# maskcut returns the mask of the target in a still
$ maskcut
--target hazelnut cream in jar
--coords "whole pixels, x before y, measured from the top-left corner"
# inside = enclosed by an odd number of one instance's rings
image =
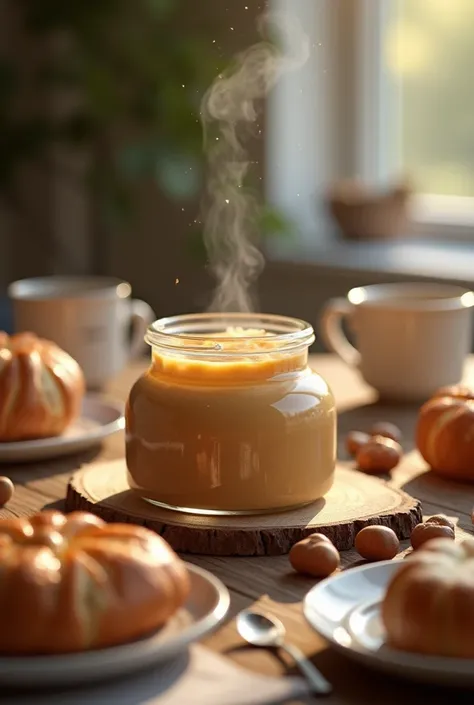
[[[308,366],[308,348],[314,340],[313,328],[303,321],[281,316],[258,314],[212,314],[179,315],[159,320],[149,327],[146,339],[152,350],[151,367],[132,387],[126,409],[126,455],[129,485],[146,499],[164,507],[187,512],[211,514],[245,514],[287,509],[308,504],[323,496],[332,487],[336,457],[336,412],[334,398],[326,382]]]

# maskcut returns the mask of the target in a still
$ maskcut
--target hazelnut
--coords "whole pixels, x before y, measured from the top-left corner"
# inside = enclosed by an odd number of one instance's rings
[[[434,524],[439,525],[446,526],[452,529],[452,531],[455,531],[455,525],[446,515],[442,514],[438,514],[432,516],[425,520],[425,523]]]
[[[361,447],[367,443],[370,439],[369,434],[359,431],[352,431],[347,434],[346,439],[346,450],[351,456],[355,456],[358,452]]]
[[[388,560],[393,558],[398,552],[400,545],[399,539],[395,533],[391,528],[380,525],[372,525],[364,528],[356,534],[355,543],[355,547],[358,553],[364,558],[369,561]]]
[[[389,422],[382,421],[374,424],[370,431],[370,435],[375,436],[380,436],[388,438],[398,443],[400,443],[402,439],[402,433],[400,429],[394,424]]]
[[[338,551],[328,538],[320,534],[313,534],[292,546],[289,555],[290,562],[294,570],[301,573],[319,578],[323,578],[328,576],[338,568],[340,564],[340,556]]]
[[[432,523],[422,523],[415,526],[411,534],[411,543],[414,550],[416,550],[428,541],[437,538],[445,538],[454,540],[455,536],[454,531],[448,526]]]
[[[5,505],[12,498],[14,491],[14,487],[13,483],[10,478],[4,476],[0,476],[0,507]]]
[[[388,438],[380,436],[374,436],[368,443],[361,447],[356,456],[358,468],[364,472],[371,474],[381,474],[386,473],[393,469],[400,461],[403,452],[400,444]]]

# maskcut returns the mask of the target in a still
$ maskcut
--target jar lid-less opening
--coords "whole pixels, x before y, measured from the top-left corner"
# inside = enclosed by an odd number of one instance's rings
[[[200,313],[173,316],[158,320],[149,326],[145,340],[151,346],[165,349],[169,352],[180,353],[193,356],[219,357],[226,356],[257,355],[268,354],[272,352],[292,352],[304,347],[308,347],[314,342],[315,336],[312,326],[305,321],[295,318],[271,314],[237,313]]]

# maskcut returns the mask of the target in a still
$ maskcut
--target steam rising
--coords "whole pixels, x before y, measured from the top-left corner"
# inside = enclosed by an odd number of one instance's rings
[[[244,139],[256,131],[262,101],[284,72],[302,67],[307,60],[310,52],[309,40],[294,17],[273,13],[265,13],[258,19],[258,28],[262,41],[237,55],[232,66],[217,77],[204,97],[201,106],[201,116],[204,134],[204,144],[208,162],[207,200],[204,218],[204,239],[211,268],[218,283],[209,309],[225,312],[247,312],[251,310],[250,287],[264,266],[264,258],[257,246],[256,218],[259,208],[258,200],[242,185],[250,165]],[[267,38],[271,32],[286,49],[281,51]]]

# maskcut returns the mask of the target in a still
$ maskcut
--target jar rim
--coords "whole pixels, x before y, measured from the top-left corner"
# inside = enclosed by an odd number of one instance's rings
[[[305,320],[277,314],[257,313],[231,313],[211,312],[206,313],[180,314],[155,320],[148,328],[144,340],[151,346],[193,355],[220,356],[224,354],[243,355],[252,355],[267,354],[272,351],[277,352],[293,351],[302,346],[309,347],[315,340],[314,328]],[[219,338],[219,334],[233,328],[254,331],[241,336],[232,336]],[[215,345],[203,347],[199,342],[209,338],[216,339]],[[267,347],[262,350],[251,346],[264,342]],[[236,340],[243,342],[236,351],[235,345]],[[267,349],[270,344],[272,350]]]

